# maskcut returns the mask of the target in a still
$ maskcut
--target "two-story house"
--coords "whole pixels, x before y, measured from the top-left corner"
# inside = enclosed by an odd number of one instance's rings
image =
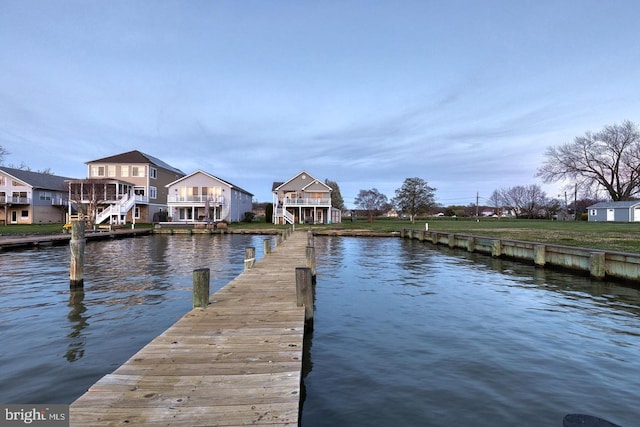
[[[88,216],[95,225],[106,222],[118,224],[128,222],[152,222],[155,214],[167,210],[167,184],[185,176],[184,172],[150,155],[136,150],[87,162],[88,178],[68,181],[69,198],[76,206],[78,211]]]
[[[272,187],[273,209],[273,223],[278,224],[290,223],[329,224],[333,222],[340,222],[339,216],[332,215],[331,195],[332,189],[323,182],[303,171],[285,182],[274,182]]]
[[[246,212],[251,212],[253,194],[222,179],[201,170],[198,170],[167,185],[169,214],[173,222],[218,222],[222,221],[231,222],[242,221]]]
[[[0,167],[0,224],[27,224],[60,223],[65,221],[66,208],[68,204],[67,191],[65,180],[70,178],[55,175],[5,167]]]

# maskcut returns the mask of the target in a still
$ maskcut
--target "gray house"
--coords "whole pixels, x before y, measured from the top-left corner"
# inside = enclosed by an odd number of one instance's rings
[[[601,202],[588,207],[588,222],[640,222],[640,200],[635,200],[633,201]]]
[[[64,181],[70,178],[60,176],[6,167],[2,166],[0,170],[0,224],[29,224],[52,223],[64,223],[66,210],[68,204],[67,187]]]

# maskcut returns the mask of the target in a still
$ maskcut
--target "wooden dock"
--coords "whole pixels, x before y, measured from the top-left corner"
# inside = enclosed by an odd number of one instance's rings
[[[207,308],[195,308],[112,373],[105,376],[70,406],[70,422],[72,426],[128,425],[133,426],[161,425],[170,426],[299,426],[299,417],[305,309],[296,305],[296,267],[306,267],[307,231],[295,231],[268,254],[213,295]]]
[[[34,248],[48,246],[68,245],[71,239],[71,234],[61,234],[21,236],[0,236],[0,251]],[[121,229],[108,231],[92,232],[86,232],[85,237],[86,241],[131,237],[153,234],[153,230],[148,228],[142,228],[140,229]]]

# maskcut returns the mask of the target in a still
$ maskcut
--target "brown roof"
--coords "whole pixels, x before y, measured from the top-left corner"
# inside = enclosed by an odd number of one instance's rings
[[[102,163],[100,162],[109,163],[151,163],[157,166],[174,172],[180,175],[185,175],[185,173],[178,169],[173,167],[157,158],[136,150],[131,151],[111,156],[87,162],[85,164],[94,163]]]

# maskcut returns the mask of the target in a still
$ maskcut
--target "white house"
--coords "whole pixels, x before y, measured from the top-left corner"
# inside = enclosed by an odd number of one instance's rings
[[[306,172],[302,171],[285,182],[274,182],[272,187],[273,199],[273,224],[291,223],[329,224],[341,221],[340,211],[331,207],[331,188],[323,182],[315,178]]]
[[[168,214],[172,222],[182,222],[186,223],[201,222],[237,222],[243,220],[246,212],[251,212],[253,194],[222,179],[201,170],[198,170],[166,185],[167,189],[167,195]]]

